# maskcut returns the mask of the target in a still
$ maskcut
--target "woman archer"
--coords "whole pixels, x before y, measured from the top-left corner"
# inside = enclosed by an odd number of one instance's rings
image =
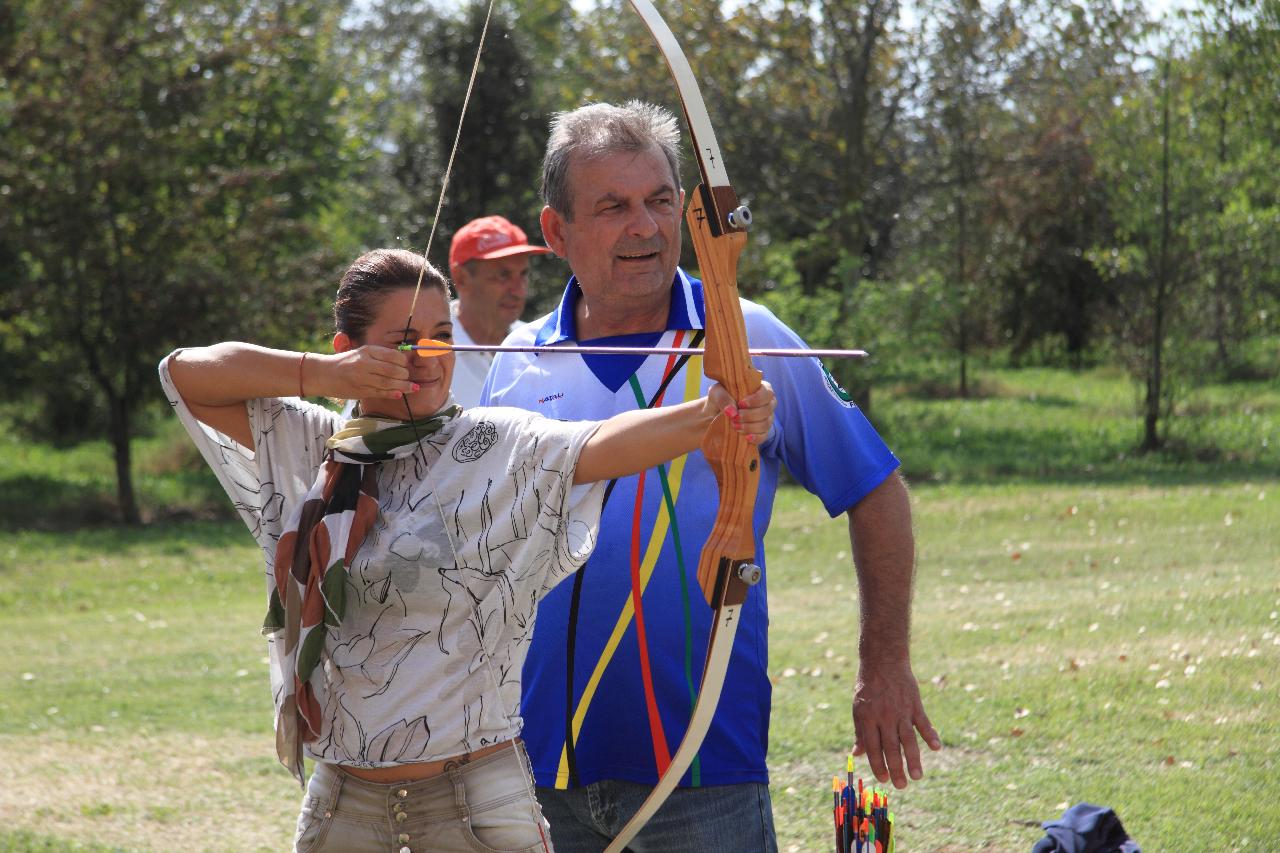
[[[344,274],[335,300],[333,354],[289,352],[235,342],[177,350],[161,362],[160,374],[168,399],[265,553],[269,605],[264,630],[268,637],[278,756],[301,782],[304,756],[315,761],[298,822],[296,850],[551,850],[519,736],[520,671],[541,595],[583,564],[593,547],[606,480],[635,473],[694,450],[714,417],[727,415],[750,442],[762,440],[770,429],[774,400],[769,387],[736,404],[718,384],[705,398],[677,406],[629,412],[602,422],[562,422],[517,409],[457,407],[449,396],[453,354],[424,359],[395,348],[406,336],[451,340],[447,284],[440,273],[409,251],[382,249],[361,255]],[[357,399],[356,417],[348,421],[303,396]]]

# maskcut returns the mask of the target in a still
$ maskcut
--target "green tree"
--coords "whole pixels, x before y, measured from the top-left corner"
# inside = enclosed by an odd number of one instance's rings
[[[333,104],[339,93],[338,76],[325,63],[341,8],[277,1],[71,3],[21,0],[6,9],[13,23],[0,58],[0,196],[0,231],[18,263],[6,273],[6,290],[21,306],[22,326],[8,321],[30,363],[27,374],[43,383],[17,391],[42,410],[39,438],[47,439],[76,421],[108,436],[114,449],[120,512],[127,523],[140,520],[131,476],[130,445],[139,408],[156,396],[155,363],[172,346],[234,333],[292,340],[314,328],[323,291],[316,278],[332,281],[333,259],[323,248],[310,218],[324,203],[339,169]]]
[[[1111,242],[1092,251],[1090,256],[1111,285],[1116,307],[1108,319],[1108,331],[1136,381],[1142,386],[1142,436],[1139,451],[1155,451],[1165,442],[1160,423],[1170,406],[1174,384],[1169,381],[1167,356],[1171,340],[1187,340],[1188,296],[1197,279],[1197,258],[1186,227],[1199,203],[1189,167],[1196,155],[1187,134],[1190,117],[1186,70],[1168,48],[1148,78],[1148,86],[1132,92],[1112,115],[1105,136],[1099,142],[1100,161],[1108,185],[1115,229]]]
[[[455,160],[445,203],[450,212],[437,227],[438,263],[447,269],[447,248],[454,232],[473,217],[500,214],[535,232],[540,205],[537,184],[547,131],[545,110],[536,100],[535,72],[517,22],[495,9],[491,19],[465,118],[462,110],[484,21],[484,7],[476,6],[459,19],[442,22],[425,48],[435,79],[431,98],[437,123],[435,138],[437,161],[447,163],[456,132],[460,132],[462,146]]]
[[[488,4],[472,4],[453,12],[419,0],[386,0],[370,8],[351,30],[351,72],[366,96],[347,115],[350,129],[367,141],[357,163],[351,204],[377,213],[358,220],[347,236],[360,247],[398,242],[422,251],[432,229],[484,25]],[[431,261],[445,270],[451,235],[467,220],[489,214],[505,215],[535,235],[539,210],[538,181],[551,100],[555,95],[536,70],[561,64],[556,55],[573,18],[569,4],[552,0],[526,0],[515,4],[498,4],[489,20],[474,84],[461,128],[460,144],[431,247]]]
[[[1275,326],[1266,319],[1275,316],[1280,289],[1280,197],[1274,177],[1280,169],[1280,68],[1274,59],[1280,49],[1280,4],[1248,0],[1209,0],[1190,13],[1198,47],[1188,61],[1197,82],[1191,91],[1191,107],[1198,118],[1187,128],[1198,153],[1192,165],[1203,201],[1188,227],[1201,260],[1202,281],[1197,293],[1204,337],[1210,341],[1217,369],[1228,377],[1243,371],[1240,343]]]
[[[930,310],[921,319],[937,328],[956,361],[956,390],[960,396],[970,395],[969,363],[974,354],[995,342],[1000,286],[1013,253],[1005,198],[997,191],[996,180],[1007,168],[1007,152],[1019,143],[1006,110],[1008,95],[1003,83],[1028,43],[1009,4],[989,7],[971,0],[928,6],[923,25],[929,46],[928,71],[913,133],[917,141],[913,169],[916,174],[908,245],[899,260],[907,280],[931,286],[933,294],[919,303]]]
[[[1216,357],[1218,370],[1230,375],[1241,369],[1239,341],[1274,328],[1280,246],[1280,211],[1274,177],[1280,164],[1280,74],[1274,63],[1277,35],[1275,3],[1212,1],[1191,15],[1195,37],[1179,56],[1167,49],[1140,85],[1129,92],[1102,127],[1097,146],[1114,222],[1114,234],[1090,255],[1112,288],[1116,308],[1108,317],[1111,336],[1142,389],[1142,451],[1156,450],[1167,441],[1167,418],[1179,386],[1205,374],[1204,364]]]
[[[1037,33],[1036,40],[1011,69],[1003,88],[1014,105],[1009,147],[991,176],[1004,213],[1004,228],[1010,229],[1009,256],[1000,288],[1000,323],[1014,361],[1021,360],[1034,346],[1047,355],[1065,354],[1073,366],[1081,366],[1097,338],[1099,317],[1107,311],[1108,287],[1085,253],[1112,232],[1106,189],[1096,166],[1093,140],[1116,98],[1134,84],[1133,55],[1146,32],[1147,20],[1139,3],[1117,5],[1109,0],[1087,0],[1066,5],[1057,2],[1031,3],[1022,9],[1024,31]]]

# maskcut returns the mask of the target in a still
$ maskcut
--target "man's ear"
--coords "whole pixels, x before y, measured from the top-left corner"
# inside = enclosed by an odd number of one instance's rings
[[[340,353],[352,350],[359,347],[345,332],[336,332],[333,338],[332,345],[335,353]]]
[[[543,236],[548,246],[557,256],[562,258],[566,257],[565,221],[561,214],[549,206],[544,206],[540,215],[540,225]]]

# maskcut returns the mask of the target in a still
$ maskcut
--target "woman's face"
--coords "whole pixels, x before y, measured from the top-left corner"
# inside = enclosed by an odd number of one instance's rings
[[[424,287],[419,291],[416,306],[413,302],[414,288],[408,287],[392,290],[383,297],[374,320],[366,331],[362,344],[396,348],[406,339],[406,320],[410,323],[407,334],[408,342],[416,344],[420,338],[432,338],[447,343],[453,341],[451,316],[446,296],[436,287]],[[404,399],[375,398],[360,401],[360,412],[404,419],[406,415],[405,400],[414,418],[429,417],[443,408],[448,398],[455,361],[454,352],[449,351],[426,359],[409,352],[410,381],[418,384],[420,389],[407,395]]]

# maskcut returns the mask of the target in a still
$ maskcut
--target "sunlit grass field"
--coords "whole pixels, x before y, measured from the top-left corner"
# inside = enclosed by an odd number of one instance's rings
[[[914,665],[932,721],[941,730],[946,750],[926,756],[927,778],[894,797],[903,850],[1027,850],[1043,834],[1038,826],[1080,800],[1112,807],[1145,851],[1280,851],[1280,552],[1280,484],[1275,479],[1203,486],[946,486],[915,491],[920,562],[913,630]],[[772,657],[775,691],[771,754],[776,809],[787,847],[822,851],[828,832],[818,817],[847,745],[848,698],[856,659],[856,596],[846,568],[847,542],[813,514],[808,497],[792,492],[781,503],[771,535]]]
[[[912,654],[927,708],[944,739],[944,752],[926,755],[926,778],[892,797],[901,851],[1027,851],[1043,833],[1039,825],[1080,800],[1111,806],[1146,851],[1280,851],[1280,424],[1280,389],[1262,384],[1208,387],[1185,401],[1167,455],[1137,457],[1132,387],[1117,375],[1039,370],[986,372],[976,400],[958,400],[908,387],[877,395],[873,414],[899,454],[912,481],[919,553]],[[301,792],[273,758],[264,644],[259,636],[263,587],[259,553],[171,428],[138,442],[138,487],[152,524],[136,531],[98,523],[110,511],[111,463],[101,446],[59,452],[4,439],[0,493],[0,619],[8,645],[0,670],[0,850],[286,850]],[[770,760],[780,849],[821,852],[830,848],[830,781],[853,743],[848,704],[856,672],[857,599],[844,524],[827,518],[814,498],[790,487],[780,494],[768,538],[773,708]]]

